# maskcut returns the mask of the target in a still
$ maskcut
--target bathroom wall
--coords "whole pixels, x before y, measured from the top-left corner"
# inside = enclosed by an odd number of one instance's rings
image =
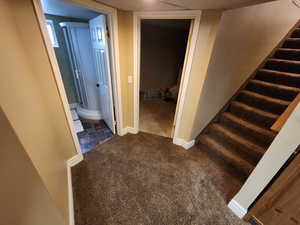
[[[77,18],[66,17],[47,14],[45,15],[47,20],[48,19],[49,19],[53,21],[54,26],[59,46],[54,48],[57,59],[60,69],[65,89],[67,94],[69,104],[78,102],[77,101],[76,91],[75,87],[74,80],[70,63],[68,56],[66,43],[65,42],[63,31],[59,24],[61,22],[88,22],[88,20]]]

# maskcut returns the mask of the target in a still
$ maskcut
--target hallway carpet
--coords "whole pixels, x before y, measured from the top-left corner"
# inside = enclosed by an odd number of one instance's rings
[[[205,153],[196,148],[186,150],[172,144],[171,139],[150,134],[140,133],[136,135],[117,136],[95,149],[84,155],[84,161],[72,168],[72,174],[74,197],[75,217],[76,225],[220,225],[235,225],[246,224],[229,211],[226,203],[241,186],[240,181],[231,174],[227,173]]]

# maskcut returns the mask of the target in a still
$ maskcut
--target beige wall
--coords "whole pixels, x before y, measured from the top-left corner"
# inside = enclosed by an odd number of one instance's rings
[[[204,10],[201,18],[200,31],[198,37],[197,45],[195,53],[195,59],[193,63],[189,83],[189,87],[187,93],[187,100],[184,104],[184,112],[182,118],[182,125],[179,129],[179,138],[182,138],[186,140],[191,140],[194,121],[196,117],[197,106],[199,101],[201,88],[208,66],[209,61],[222,12],[220,11]],[[133,106],[134,102],[133,93],[133,83],[129,84],[128,81],[128,76],[133,75],[133,12],[125,11],[118,10],[118,24],[120,56],[121,83],[124,127],[134,127],[134,111]]]
[[[133,76],[133,12],[117,10],[118,22],[119,48],[120,58],[121,84],[122,103],[123,117],[123,128],[129,127],[133,127],[134,121],[134,111],[133,104],[134,100],[133,93],[133,83],[128,83],[128,76]]]
[[[1,205],[0,216],[1,220],[0,224],[23,225],[63,225],[65,224],[60,214],[54,204],[47,190],[28,156],[9,123],[2,110],[0,108],[0,142],[1,144],[0,159],[1,170],[0,171],[1,187],[1,192],[0,197]]]
[[[179,129],[178,137],[188,141],[193,139],[193,125],[197,115],[197,107],[201,92],[201,87],[203,83],[208,66],[218,27],[222,12],[220,11],[204,10],[201,17],[201,21],[194,61],[192,66],[186,100],[184,104],[184,110],[182,118],[182,125]],[[118,24],[120,56],[121,83],[124,127],[134,127],[133,92],[133,83],[129,84],[128,81],[128,76],[133,75],[133,13],[131,12],[118,10]]]
[[[179,129],[179,137],[187,141],[192,140],[195,136],[192,132],[193,125],[197,116],[197,108],[201,93],[201,90],[207,70],[215,39],[222,13],[221,11],[204,10],[202,13],[197,44],[192,65],[186,96],[186,99],[184,103],[184,110],[183,110],[181,126]]]
[[[67,176],[66,160],[76,154],[75,148],[67,122],[48,58],[37,22],[31,0],[4,0],[0,2],[0,23],[1,31],[0,48],[2,53],[0,57],[0,104],[23,148],[28,155],[46,187],[65,223],[68,221],[68,199]],[[19,204],[16,200],[14,203]]]
[[[282,0],[244,8],[226,11],[223,14],[212,55],[199,103],[197,107],[197,114],[192,133],[191,139],[195,138],[237,90],[241,85],[250,75],[260,63],[271,51],[281,39],[296,22],[300,17],[300,9],[295,7],[290,1]]]

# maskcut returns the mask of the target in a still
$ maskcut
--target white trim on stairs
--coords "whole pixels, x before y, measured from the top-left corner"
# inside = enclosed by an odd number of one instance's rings
[[[195,141],[196,140],[187,141],[183,140],[185,139],[177,138],[173,138],[173,143],[176,145],[182,146],[183,148],[188,149],[192,147],[193,145],[194,147]]]
[[[237,216],[242,219],[246,214],[247,213],[247,209],[243,208],[239,203],[234,200],[231,200],[228,205],[229,209]]]

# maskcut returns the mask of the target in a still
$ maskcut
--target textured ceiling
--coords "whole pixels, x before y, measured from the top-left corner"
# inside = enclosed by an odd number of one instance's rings
[[[196,9],[229,9],[252,5],[266,2],[275,0],[94,0],[113,7],[124,10],[141,11],[149,11],[156,10],[160,11],[167,10],[184,10],[191,9],[189,10]]]
[[[99,13],[74,5],[69,3],[64,2],[60,0],[41,0],[42,6],[45,13],[54,15],[70,17],[85,19],[90,19],[95,17],[99,15]]]

